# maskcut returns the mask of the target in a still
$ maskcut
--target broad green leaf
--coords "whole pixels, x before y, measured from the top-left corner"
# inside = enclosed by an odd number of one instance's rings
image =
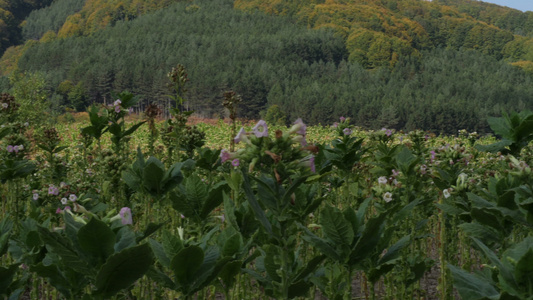
[[[170,260],[168,255],[166,254],[162,244],[150,238],[148,240],[148,244],[149,244],[155,257],[160,264],[165,267],[169,268],[170,266]]]
[[[174,257],[184,248],[183,244],[181,240],[178,236],[174,235],[169,231],[167,230],[163,230],[162,233],[162,245],[165,252],[169,258],[173,258]]]
[[[45,266],[41,263],[35,265],[30,267],[31,271],[36,273],[39,276],[47,279],[48,282],[62,294],[67,298],[70,298],[71,294],[72,287],[67,279],[63,273],[59,270],[57,266],[54,265],[50,266]]]
[[[358,240],[350,256],[349,263],[350,265],[354,265],[358,264],[373,253],[381,238],[383,229],[385,222],[386,214],[382,214],[377,217],[372,218],[366,222],[363,232],[361,236]]]
[[[164,226],[168,221],[167,222],[157,223],[158,224],[153,223],[149,223],[144,230],[142,234],[136,238],[136,242],[139,243],[143,240],[151,235]]]
[[[171,264],[171,268],[174,273],[176,279],[175,280],[181,287],[187,290],[191,287],[188,286],[195,280],[194,276],[201,266],[204,260],[204,251],[200,247],[192,245],[188,247],[181,250],[176,256],[172,258]]]
[[[38,233],[35,231],[31,231],[27,233],[26,238],[26,246],[30,249],[37,249],[41,247],[42,246],[42,242],[40,238]]]
[[[309,176],[300,176],[294,180],[285,192],[282,198],[282,203],[290,203],[290,199],[291,197],[295,192],[298,187],[306,181]]]
[[[133,133],[141,126],[145,123],[146,123],[146,121],[142,121],[132,126],[123,133],[122,136],[123,137],[130,135]]]
[[[321,210],[320,217],[320,222],[326,238],[331,239],[335,245],[351,245],[354,238],[353,228],[349,222],[345,218],[341,211],[336,208],[330,206],[326,206],[325,208]]]
[[[224,266],[219,273],[218,276],[222,281],[224,285],[224,287],[228,289],[233,286],[236,280],[236,276],[241,272],[242,261],[238,260],[227,263]]]
[[[479,196],[473,193],[468,192],[467,194],[468,198],[476,207],[483,208],[487,208],[494,207],[495,205],[495,204],[490,202]]]
[[[490,210],[486,208],[480,209],[476,208],[472,208],[470,214],[472,218],[483,225],[492,227],[496,229],[501,229],[501,221],[503,218],[499,211]]]
[[[382,256],[378,262],[378,265],[385,264],[390,262],[395,259],[399,256],[402,249],[409,245],[412,236],[408,235],[402,238],[393,245],[387,249],[386,253]]]
[[[112,134],[118,136],[122,133],[121,132],[122,129],[120,125],[121,124],[113,123],[112,124],[108,126],[108,131]]]
[[[461,296],[463,300],[480,300],[485,299],[496,300],[500,298],[500,294],[495,287],[485,280],[476,275],[467,272],[463,270],[452,265],[448,264],[447,266],[450,270],[452,274],[454,281],[454,286],[458,291]]]
[[[496,231],[493,227],[485,226],[478,223],[464,223],[459,225],[459,229],[460,228],[471,237],[476,238],[482,241],[489,242],[493,244],[495,243],[499,243],[500,241],[501,234]]]
[[[239,228],[235,214],[235,205],[231,198],[224,192],[223,193],[224,213],[226,220],[234,229],[238,230]]]
[[[376,283],[381,277],[389,272],[394,268],[394,264],[392,263],[384,263],[375,268],[371,269],[368,273],[368,280],[373,283]]]
[[[358,230],[361,230],[362,226],[363,227],[365,215],[369,205],[372,200],[372,197],[369,197],[363,201],[357,210],[356,217],[357,215],[357,226]]]
[[[114,252],[115,235],[111,229],[103,222],[94,217],[92,217],[88,223],[79,229],[78,234],[78,240],[82,249],[91,255],[97,258],[102,263],[106,261],[107,257]]]
[[[412,211],[421,201],[421,199],[417,199],[413,201],[412,201],[406,205],[396,213],[393,215],[392,220],[392,224],[398,224],[405,221],[410,215]]]
[[[265,251],[264,262],[264,266],[266,271],[268,275],[272,280],[277,282],[281,282],[281,278],[277,272],[281,267],[281,260],[280,256],[281,256],[280,250],[277,246],[271,245],[266,245],[264,251]]]
[[[8,219],[8,215],[5,215],[0,223],[0,257],[4,255],[7,251],[8,247],[8,242],[10,235],[10,233],[13,227],[14,222],[9,218]]]
[[[211,187],[208,196],[205,200],[202,206],[200,213],[200,218],[204,219],[208,217],[211,212],[223,203],[223,192],[229,190],[229,186],[224,182],[221,182],[216,185]]]
[[[320,256],[316,256],[308,262],[304,269],[301,270],[294,279],[293,281],[296,282],[304,279],[309,275],[316,270],[319,265],[326,259],[326,255],[318,255]]]
[[[241,235],[238,231],[228,238],[224,244],[222,251],[223,256],[232,256],[239,253],[243,244],[243,240]]]
[[[253,192],[250,185],[248,174],[243,170],[243,185],[246,196],[249,203],[257,218],[268,234],[272,235],[273,233],[271,224],[267,218],[265,213],[257,201]]]
[[[132,229],[128,226],[124,226],[119,229],[119,230],[116,235],[116,242],[114,246],[114,250],[115,252],[119,252],[127,248],[132,247],[136,245],[136,239],[135,234]]]
[[[533,248],[530,248],[520,259],[517,263],[515,269],[515,277],[519,285],[528,287],[533,288]]]
[[[162,191],[162,181],[165,175],[165,167],[163,163],[154,157],[150,157],[146,162],[143,173],[143,184],[147,191],[151,194],[156,196],[160,196]]]
[[[44,243],[57,255],[62,258],[60,259],[66,268],[71,268],[77,272],[90,275],[95,273],[94,272],[83,259],[80,258],[78,253],[74,250],[71,243],[64,237],[55,232],[51,232],[47,229],[42,227],[38,227],[38,231],[41,238]]]
[[[144,244],[126,249],[109,257],[106,263],[102,266],[97,275],[95,285],[96,289],[96,294],[100,294],[104,297],[111,297],[123,289],[127,288],[144,275],[153,263],[153,254],[148,244]]]
[[[343,262],[343,259],[333,246],[330,245],[326,240],[319,237],[314,234],[304,226],[298,223],[298,227],[304,232],[302,239],[311,244],[321,252],[328,257],[339,262]]]
[[[164,273],[157,269],[153,266],[151,266],[148,270],[146,274],[146,276],[155,282],[163,286],[164,287],[175,290],[177,288],[175,283]]]
[[[204,288],[210,284],[212,280],[214,280],[225,263],[229,262],[231,258],[222,259],[218,265],[217,262],[220,256],[220,253],[217,247],[209,247],[205,252],[204,259],[200,267],[193,277],[194,280],[192,288],[190,291],[192,293],[196,292]]]
[[[288,298],[291,299],[298,297],[305,297],[309,291],[309,289],[314,285],[310,282],[304,281],[305,280],[301,280],[294,283],[289,286],[288,294]]]
[[[19,264],[14,264],[6,268],[4,267],[0,267],[0,295],[4,295],[7,293],[8,289],[11,284],[14,277],[16,273],[19,268]]]
[[[513,143],[512,141],[505,139],[504,139],[500,141],[492,144],[486,145],[476,145],[475,148],[480,151],[493,153],[500,152],[505,149],[505,147],[512,145]]]
[[[268,209],[276,210],[278,208],[279,196],[276,192],[277,189],[275,181],[273,179],[264,177],[262,178],[250,177],[258,183],[257,188],[257,194],[259,199],[263,205]]]
[[[186,178],[178,190],[171,193],[169,198],[173,201],[173,206],[177,211],[181,213],[186,217],[191,218],[197,222],[201,222],[200,213],[202,208],[208,196],[209,196],[206,184],[197,176],[191,176]]]
[[[515,279],[513,274],[509,268],[504,264],[500,260],[493,251],[492,251],[484,244],[479,240],[475,238],[472,238],[476,245],[482,250],[485,255],[491,262],[493,264],[497,267],[503,279],[508,287],[514,290],[518,287]]]
[[[488,123],[491,128],[495,133],[496,134],[501,136],[505,138],[510,138],[512,134],[511,124],[505,118],[497,117],[490,117],[486,119]]]
[[[181,169],[182,163],[175,163],[167,170],[163,179],[163,190],[166,192],[170,191],[180,183],[182,182],[183,178],[183,174],[181,173]]]

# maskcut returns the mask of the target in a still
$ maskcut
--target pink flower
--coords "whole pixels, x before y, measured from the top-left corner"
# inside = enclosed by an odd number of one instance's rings
[[[232,161],[232,165],[235,167],[238,167],[240,164],[240,162],[238,158],[237,158]]]
[[[301,118],[298,118],[294,123],[294,124],[289,131],[290,134],[295,133],[304,136],[306,135],[306,124],[304,124]]]
[[[119,213],[121,218],[122,224],[125,225],[132,224],[132,218],[131,209],[127,207],[123,207],[120,211]]]
[[[344,135],[348,135],[352,134],[352,130],[349,128],[344,128],[343,131]]]
[[[48,194],[51,195],[58,195],[59,191],[58,188],[53,185],[51,185],[48,190]]]
[[[58,207],[56,211],[56,214],[59,214],[63,211]]]
[[[220,154],[221,162],[224,163],[226,161],[231,158],[231,156],[229,152],[226,149],[222,149]]]
[[[300,161],[300,166],[307,167],[309,167],[314,174],[316,172],[315,161],[315,157],[313,156],[309,156]]]
[[[252,129],[255,136],[259,138],[262,137],[268,137],[268,130],[266,122],[264,120],[260,120]]]
[[[70,194],[69,199],[71,202],[75,202],[77,200],[77,196],[74,194]]]
[[[241,141],[248,143],[249,141],[245,131],[244,128],[241,128],[237,135],[234,139],[234,140],[235,143],[239,143]]]
[[[7,147],[7,151],[10,153],[12,153],[14,149],[15,148],[11,145],[8,145]]]
[[[338,119],[342,122],[343,122],[347,119],[346,118],[342,116]]]

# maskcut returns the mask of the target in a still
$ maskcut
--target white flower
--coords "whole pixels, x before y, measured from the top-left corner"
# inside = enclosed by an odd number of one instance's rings
[[[387,192],[385,193],[384,193],[383,197],[384,201],[388,203],[388,202],[392,201],[392,193],[388,192]]]
[[[449,189],[444,189],[443,192],[443,194],[445,198],[449,198],[450,196],[450,194]]]
[[[249,144],[250,143],[248,137],[247,139],[247,134],[243,127],[237,134],[237,135],[234,139],[234,141],[236,144],[240,142],[241,141],[245,142]]]
[[[77,196],[74,194],[70,194],[69,199],[70,201],[75,202],[77,200]]]
[[[114,103],[113,105],[116,106],[118,106],[122,103],[120,99],[117,99]]]
[[[62,204],[65,205],[69,202],[68,201],[67,198],[62,198],[61,201]]]
[[[388,181],[386,177],[387,176],[382,176],[378,178],[378,183],[381,184],[387,184],[387,180]]]
[[[259,138],[262,137],[268,137],[268,128],[266,123],[264,120],[260,120],[252,129],[255,136]]]
[[[178,227],[177,230],[178,230],[178,234],[181,240],[184,240],[184,228],[180,227]]]
[[[8,103],[2,103],[2,107],[5,109],[9,108],[8,107]]]

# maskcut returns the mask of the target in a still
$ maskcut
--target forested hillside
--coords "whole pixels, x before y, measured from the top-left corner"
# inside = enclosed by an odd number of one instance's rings
[[[0,54],[2,54],[9,46],[16,45],[23,42],[20,27],[20,25],[31,11],[36,9],[45,7],[50,4],[53,0],[0,0]]]
[[[533,65],[532,14],[468,0],[412,0],[390,1],[386,0],[344,1],[297,0],[293,1],[249,0],[144,1],[140,0],[56,0],[49,6],[32,12],[23,23],[21,33],[27,40],[24,45],[9,48],[0,60],[0,90],[13,89],[17,81],[34,76],[44,79],[50,104],[57,110],[68,106],[83,111],[91,102],[109,102],[113,91],[129,90],[144,97],[143,104],[151,101],[163,105],[168,102],[167,73],[178,64],[184,64],[189,74],[187,107],[206,117],[222,116],[222,92],[233,89],[244,99],[238,113],[240,117],[257,118],[273,105],[279,106],[288,120],[300,117],[310,123],[331,123],[341,115],[352,117],[356,124],[370,128],[424,129],[454,134],[459,129],[487,131],[486,117],[509,111],[533,108]]]

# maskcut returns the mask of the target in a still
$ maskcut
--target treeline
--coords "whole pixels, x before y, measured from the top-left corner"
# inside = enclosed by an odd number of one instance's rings
[[[454,49],[472,49],[499,59],[510,59],[514,61],[531,60],[530,46],[533,41],[530,37],[532,16],[516,10],[496,6],[497,10],[476,1],[461,0],[443,0],[435,1],[413,0],[373,0],[359,1],[337,0],[300,0],[290,1],[264,0],[235,0],[235,6],[246,11],[262,11],[269,14],[288,15],[300,23],[312,28],[332,28],[345,39],[350,61],[359,63],[367,68],[386,67],[394,66],[402,56],[419,55],[421,51],[443,47]],[[518,22],[512,22],[512,18],[519,16]],[[527,36],[514,36],[521,33]],[[525,64],[516,64],[521,67]]]
[[[523,12],[519,10],[511,9],[494,4],[486,2],[474,0],[432,0],[434,2],[445,5],[456,7],[461,12],[480,21],[482,21],[502,29],[508,30],[517,35],[532,37],[533,35],[533,12],[529,11]]]
[[[166,74],[178,63],[186,65],[190,79],[188,97],[190,108],[207,115],[219,114],[222,109],[220,103],[224,91],[234,89],[246,99],[241,110],[241,117],[256,118],[265,107],[268,93],[272,85],[283,79],[276,74],[282,74],[287,78],[300,76],[299,68],[309,63],[321,61],[337,64],[347,57],[343,40],[324,30],[310,30],[293,24],[286,19],[267,16],[263,14],[253,15],[234,10],[230,0],[200,1],[196,4],[178,3],[167,9],[143,16],[128,22],[122,21],[113,26],[87,37],[74,37],[37,44],[27,50],[18,62],[19,71],[40,72],[45,73],[53,91],[63,83],[62,88],[77,85],[81,82],[85,91],[84,101],[69,101],[68,92],[63,92],[63,104],[82,110],[89,103],[109,100],[112,91],[129,90],[152,101],[166,103],[168,93]]]
[[[50,6],[40,9],[32,11],[23,23],[22,30],[24,40],[34,39],[35,40],[39,40],[46,32],[51,32],[55,35],[64,24],[69,16],[80,11],[87,0],[55,0]]]
[[[239,108],[239,117],[257,118],[272,105],[278,105],[285,114],[287,122],[300,117],[310,124],[332,124],[339,116],[352,117],[356,124],[367,128],[426,129],[444,133],[456,133],[457,129],[488,131],[486,118],[507,111],[533,108],[533,85],[530,75],[493,57],[482,55],[476,51],[461,51],[441,48],[423,51],[418,55],[400,57],[394,68],[365,69],[362,65],[347,61],[348,55],[342,38],[330,30],[310,30],[293,24],[289,18],[268,16],[264,14],[249,14],[234,10],[230,0],[214,0],[175,4],[170,7],[128,22],[122,22],[87,37],[75,37],[40,43],[28,49],[18,62],[20,71],[44,73],[51,89],[56,94],[50,97],[63,105],[82,110],[92,102],[111,102],[111,92],[126,90],[142,95],[145,103],[149,101],[158,103],[162,106],[168,104],[167,73],[179,62],[187,68],[190,80],[186,97],[188,107],[207,117],[222,116],[222,92],[232,89],[244,98]]]

